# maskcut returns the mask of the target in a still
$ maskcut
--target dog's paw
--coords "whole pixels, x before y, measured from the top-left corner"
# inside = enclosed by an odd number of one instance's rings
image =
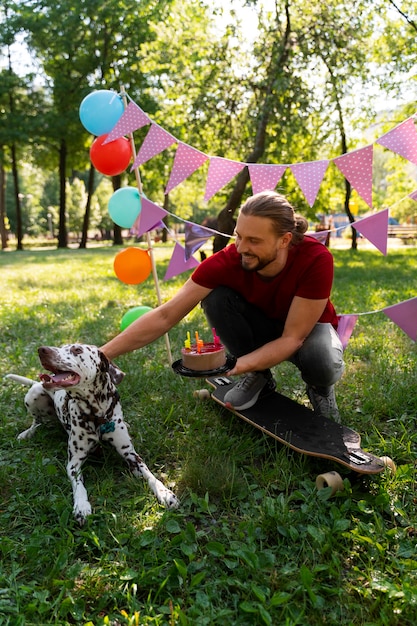
[[[92,509],[90,503],[88,501],[81,503],[76,503],[73,508],[73,513],[76,520],[81,527],[85,522],[87,517],[92,514]]]
[[[32,426],[26,430],[20,433],[16,438],[20,441],[32,438],[34,436],[36,429],[38,426],[37,424],[36,426]]]
[[[161,482],[157,481],[155,486],[156,490],[156,496],[160,504],[164,505],[167,508],[172,508],[174,509],[179,507],[180,503],[176,495]]]
[[[173,492],[167,489],[166,492],[164,503],[167,508],[177,509],[180,505],[180,501],[179,500]]]

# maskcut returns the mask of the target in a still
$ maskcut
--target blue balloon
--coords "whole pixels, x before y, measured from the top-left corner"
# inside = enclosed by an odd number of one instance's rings
[[[127,186],[119,189],[113,193],[108,202],[108,210],[113,222],[123,228],[130,228],[132,227],[141,211],[141,198],[138,189],[134,187]]]
[[[124,112],[124,106],[121,97],[115,92],[108,90],[98,90],[85,97],[81,103],[79,110],[79,115],[81,122],[87,131],[96,136],[100,136],[109,133],[113,128]]]

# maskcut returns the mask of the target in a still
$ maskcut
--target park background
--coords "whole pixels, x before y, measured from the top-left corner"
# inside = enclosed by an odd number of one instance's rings
[[[361,313],[346,352],[347,370],[336,390],[344,421],[362,433],[364,448],[393,457],[399,470],[366,480],[344,473],[345,491],[334,498],[316,492],[314,478],[327,464],[292,454],[210,404],[197,401],[191,394],[202,382],[184,380],[171,373],[163,340],[119,360],[127,375],[119,391],[135,443],[149,465],[175,489],[183,503],[176,513],[162,510],[142,483],[135,481],[108,448],[103,450],[104,460],[88,462],[85,474],[95,513],[82,529],[72,521],[70,488],[65,473],[65,438],[59,429],[39,432],[31,442],[17,442],[16,435],[28,425],[21,388],[6,382],[1,389],[1,522],[0,623],[16,626],[38,624],[249,624],[416,624],[416,564],[416,348],[411,338],[381,312],[382,308],[416,297],[416,253],[414,242],[390,241],[386,256],[349,228],[343,237],[331,242],[336,272],[333,298],[339,313]],[[148,247],[110,221],[107,203],[116,189],[136,182],[132,171],[110,178],[95,171],[88,156],[93,139],[80,122],[79,105],[93,90],[126,88],[131,98],[157,123],[184,142],[204,152],[242,162],[290,163],[332,159],[368,145],[415,114],[416,13],[414,3],[383,1],[327,2],[324,7],[314,2],[239,3],[96,1],[37,1],[1,2],[0,158],[2,235],[1,371],[38,377],[37,346],[78,340],[99,345],[118,332],[123,313],[136,305],[158,306],[152,277],[137,286],[121,283],[113,271],[114,256],[127,246]],[[416,222],[416,165],[379,145],[374,151],[372,209],[335,167],[328,169],[312,208],[288,169],[278,186],[315,227],[322,215],[343,214],[356,218],[385,209],[400,223]],[[205,203],[205,173],[198,171],[168,194],[164,193],[175,151],[167,150],[140,166],[141,179],[146,197],[179,218],[167,223],[167,241],[152,241],[163,298],[168,299],[189,273],[164,280],[181,219],[197,223],[233,211],[252,191],[248,180],[236,178]],[[180,351],[187,331],[204,333],[205,321],[198,309],[170,334],[174,354]],[[297,372],[286,366],[276,370],[280,390],[301,402],[307,401]],[[145,137],[145,128],[134,135],[138,148]],[[203,249],[211,254],[211,240]]]

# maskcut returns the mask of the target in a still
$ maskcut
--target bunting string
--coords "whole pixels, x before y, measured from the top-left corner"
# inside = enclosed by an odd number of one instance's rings
[[[330,163],[335,165],[369,207],[373,208],[372,191],[373,159],[374,145],[377,144],[398,154],[417,166],[417,131],[414,121],[416,113],[368,145],[331,159],[289,164],[277,164],[247,163],[207,154],[179,140],[152,119],[126,94],[130,101],[123,114],[108,135],[104,143],[117,139],[145,126],[150,127],[132,165],[131,171],[175,144],[177,147],[169,179],[165,189],[166,195],[208,161],[209,162],[204,199],[208,201],[247,165],[254,193],[275,188],[286,170],[290,168],[310,208],[314,204],[322,181]]]
[[[130,97],[123,89],[122,94],[126,103],[124,112],[108,135],[103,145],[126,135],[130,137],[133,145],[133,132],[145,126],[150,127],[138,151],[133,150],[134,159],[131,171],[135,172],[139,191],[141,195],[141,210],[131,232],[138,237],[146,234],[149,249],[152,254],[151,230],[167,227],[162,220],[168,215],[185,224],[185,248],[178,242],[174,233],[175,246],[164,279],[165,281],[200,264],[193,255],[210,238],[217,235],[231,239],[232,235],[182,219],[162,208],[142,195],[142,189],[138,167],[176,143],[177,146],[170,175],[164,193],[168,193],[208,162],[208,170],[204,198],[207,202],[247,165],[253,193],[275,189],[287,168],[291,171],[310,207],[314,204],[322,181],[330,163],[335,165],[369,207],[373,210],[372,189],[373,161],[374,144],[378,144],[417,165],[417,131],[414,121],[416,113],[380,137],[371,144],[334,158],[316,161],[285,164],[246,163],[217,156],[210,156],[179,140],[152,120]],[[413,340],[417,342],[417,297],[374,311],[339,315],[339,332],[344,348],[348,342],[359,316],[383,312]],[[329,234],[338,232],[350,226],[367,239],[383,254],[387,255],[389,209],[385,208],[348,224],[309,234],[324,244]],[[417,189],[396,202],[394,206],[408,198],[417,201]],[[159,294],[156,270],[153,264],[155,282]]]

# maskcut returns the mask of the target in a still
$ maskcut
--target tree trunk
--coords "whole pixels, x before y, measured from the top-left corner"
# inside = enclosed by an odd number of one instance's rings
[[[21,197],[19,183],[16,152],[16,147],[14,143],[11,146],[12,168],[12,173],[14,186],[14,190],[16,211],[16,226],[17,248],[19,251],[23,250],[23,227],[22,218],[21,201]]]
[[[338,121],[341,139],[341,153],[346,154],[348,150],[342,105],[339,98],[339,92],[336,79],[332,71],[332,69],[328,64],[324,58],[327,69],[328,69],[335,98],[336,108],[338,115],[339,123]],[[355,220],[350,210],[351,186],[348,180],[345,177],[345,192],[344,209],[351,225]],[[352,243],[351,248],[357,250],[357,233],[355,229],[351,227],[352,235]]]
[[[123,245],[122,230],[120,226],[114,223],[113,230],[113,245]],[[114,192],[121,188],[121,174],[116,176],[112,177],[112,183]]]
[[[66,164],[67,148],[65,139],[61,140],[59,155],[59,192],[60,196],[59,217],[58,246],[58,248],[68,248],[68,239],[66,223]]]
[[[163,222],[165,224],[166,228],[163,229],[162,234],[162,242],[166,243],[168,240],[169,219],[169,215],[167,214],[164,219]],[[163,207],[168,213],[170,207],[169,194],[165,194],[167,195],[164,195],[164,202]]]
[[[285,4],[286,26],[282,40],[276,42],[277,52],[273,51],[267,74],[267,79],[264,91],[264,98],[258,122],[253,149],[246,159],[244,163],[257,163],[265,151],[268,126],[275,98],[275,85],[287,63],[291,47],[290,37],[291,31],[291,24],[289,10],[289,2]],[[234,214],[240,205],[249,179],[249,172],[246,166],[239,174],[234,188],[226,205],[218,215],[218,230],[225,234],[232,234],[235,226]],[[217,252],[226,246],[228,242],[228,238],[221,235],[215,235],[213,245],[213,252]]]
[[[1,249],[4,250],[8,248],[8,237],[6,227],[6,204],[5,195],[6,177],[3,162],[1,162],[0,165],[0,227]]]
[[[80,243],[79,248],[85,249],[87,246],[88,232],[90,219],[91,209],[91,204],[94,188],[95,168],[91,164],[89,172],[87,194],[87,199],[83,223],[81,239]]]

